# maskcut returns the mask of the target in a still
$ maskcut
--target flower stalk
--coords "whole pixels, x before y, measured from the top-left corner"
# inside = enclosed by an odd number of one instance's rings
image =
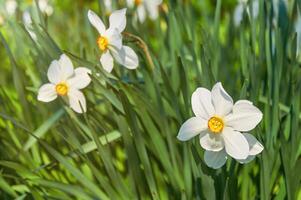
[[[152,72],[155,68],[155,66],[147,45],[141,38],[133,34],[127,32],[123,32],[123,36],[128,39],[130,40],[128,41],[135,43],[143,52],[147,61],[149,68],[150,71]]]

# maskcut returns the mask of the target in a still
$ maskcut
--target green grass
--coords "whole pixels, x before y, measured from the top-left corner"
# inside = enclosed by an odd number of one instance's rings
[[[164,1],[165,9],[161,9],[159,19],[141,24],[133,21],[133,10],[127,10],[127,26],[123,42],[135,49],[139,56],[140,64],[138,69],[131,71],[115,64],[113,74],[106,73],[100,65],[96,41],[97,33],[87,20],[87,10],[91,8],[107,20],[101,1],[56,1],[52,2],[54,14],[47,18],[33,5],[30,10],[34,13],[32,31],[37,35],[37,41],[31,40],[22,22],[22,11],[29,7],[30,3],[21,1],[16,15],[6,18],[5,24],[0,27],[0,69],[0,199],[84,199],[225,199],[287,199],[292,200],[301,199],[301,161],[300,102],[301,82],[300,57],[297,53],[297,36],[294,28],[301,6],[301,2],[296,0],[289,1],[287,9],[279,4],[279,18],[273,18],[272,1],[259,1],[259,15],[255,19],[245,13],[242,23],[238,28],[233,25],[233,11],[238,2],[229,0],[206,1],[194,0],[176,0]],[[184,143],[176,139],[181,123],[193,115],[190,103],[191,94],[198,87],[211,88],[217,81],[221,81],[234,100],[243,99],[251,100],[263,113],[263,120],[252,133],[266,148],[252,163],[242,165],[229,158],[224,168],[216,170],[208,168],[203,160],[203,152],[197,138]],[[37,91],[41,84],[47,81],[46,72],[51,61],[58,58],[63,52],[70,56],[75,66],[84,66],[93,70],[92,83],[84,90],[87,100],[87,113],[80,115],[73,112],[63,101],[57,100],[51,103],[37,102]],[[115,7],[122,8],[125,1],[116,2]],[[5,3],[1,0],[0,7]]]

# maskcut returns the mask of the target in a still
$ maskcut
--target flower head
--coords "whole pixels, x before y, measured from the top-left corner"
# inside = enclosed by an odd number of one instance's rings
[[[39,9],[40,9],[43,14],[44,12],[47,16],[51,16],[53,13],[53,7],[49,4],[49,0],[39,0],[38,3]]]
[[[30,35],[33,40],[37,41],[37,37],[36,35],[31,29],[32,24],[32,20],[30,12],[27,10],[23,12],[23,17],[22,15],[23,22],[25,26],[26,29]]]
[[[112,13],[109,18],[110,25],[108,29],[107,29],[102,21],[93,11],[89,10],[88,13],[88,18],[90,22],[97,30],[99,34],[98,38],[96,40],[97,45],[102,53],[100,60],[100,62],[103,67],[107,72],[111,72],[113,68],[114,63],[113,58],[120,64],[124,66],[129,69],[134,69],[138,67],[138,57],[132,48],[129,47],[122,44],[122,37],[121,33],[122,33],[126,26],[126,9],[120,9],[122,10],[117,10]]]
[[[91,81],[89,74],[92,72],[90,70],[84,67],[79,67],[74,70],[73,65],[70,59],[64,54],[62,54],[59,60],[55,60],[51,63],[47,73],[48,78],[50,82],[41,86],[38,92],[38,100],[44,102],[49,102],[55,100],[59,96],[63,97],[68,99],[70,107],[75,111],[79,113],[86,112],[86,102],[85,98],[83,94],[80,90],[88,86]]]
[[[159,14],[158,11],[158,7],[162,2],[162,0],[127,0],[127,3],[129,7],[134,7],[134,5],[137,9],[137,12],[138,18],[140,22],[144,22],[146,18],[147,14],[148,14],[151,19],[153,20],[157,19]]]
[[[15,13],[18,6],[18,4],[16,0],[7,0],[5,3],[5,8],[8,14],[9,15],[13,15]]]
[[[199,134],[200,140],[200,145],[205,149],[204,160],[209,167],[215,168],[219,168],[225,164],[228,155],[242,163],[246,163],[250,161],[263,150],[263,146],[259,143],[255,137],[248,133],[241,133],[250,131],[255,128],[262,118],[262,114],[260,110],[253,105],[252,102],[245,100],[239,100],[233,106],[233,101],[232,99],[223,88],[221,82],[214,85],[211,91],[204,88],[198,88],[192,95],[191,104],[192,102],[192,109],[195,115],[196,116],[187,120],[181,127],[177,138],[182,141],[186,141]]]

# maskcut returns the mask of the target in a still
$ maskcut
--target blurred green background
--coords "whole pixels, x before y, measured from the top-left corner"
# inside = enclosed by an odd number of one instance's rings
[[[300,87],[301,81],[299,40],[301,29],[300,11],[301,0],[255,0],[251,1],[221,0],[166,0],[158,7],[160,15],[156,20],[147,19],[143,24],[137,20],[135,8],[127,8],[127,32],[140,38],[124,37],[124,43],[135,49],[139,56],[139,69],[130,71],[115,63],[113,74],[106,73],[99,64],[100,55],[96,43],[97,33],[87,20],[87,11],[92,8],[107,24],[110,11],[128,6],[123,0],[113,0],[111,9],[101,0],[0,0],[0,199],[84,199],[247,199],[301,199],[301,176]],[[234,100],[249,99],[264,113],[264,119],[252,133],[266,148],[252,163],[242,165],[229,158],[224,168],[216,170],[208,168],[203,160],[203,151],[197,138],[184,144],[176,139],[180,125],[192,115],[190,100],[192,92],[198,87],[210,88],[219,80]],[[46,74],[51,61],[64,52],[71,58],[75,66],[84,66],[93,70],[92,83],[85,91],[88,111],[85,115],[77,115],[60,99],[48,104],[37,101],[37,89],[48,80]],[[149,52],[151,61],[147,57]]]

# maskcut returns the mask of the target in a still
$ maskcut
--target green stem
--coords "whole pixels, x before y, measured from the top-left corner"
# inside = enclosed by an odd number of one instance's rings
[[[146,43],[139,37],[133,34],[126,32],[125,33],[124,31],[123,36],[129,39],[132,39],[132,42],[135,42],[140,49],[141,47],[141,49],[144,53],[150,69],[150,71],[153,71],[155,68],[155,66],[150,53],[149,50],[149,49]]]

